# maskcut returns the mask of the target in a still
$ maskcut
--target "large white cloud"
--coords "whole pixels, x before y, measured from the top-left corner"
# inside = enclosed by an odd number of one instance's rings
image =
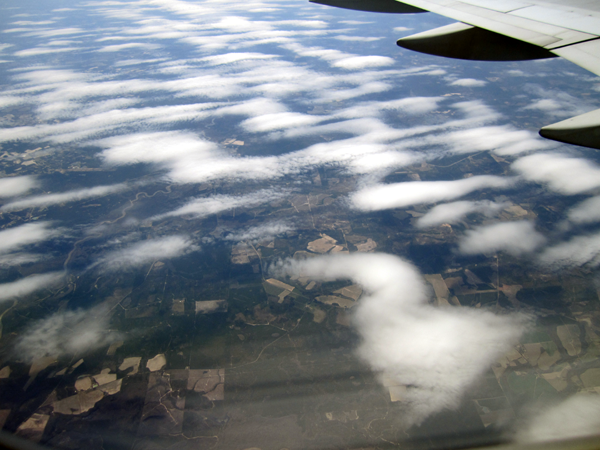
[[[526,179],[539,183],[543,183],[553,190],[560,193],[570,195],[584,193],[596,189],[600,186],[600,168],[588,159],[570,157],[566,155],[546,153],[539,153],[520,158],[512,164],[512,168],[519,173]]]
[[[359,356],[384,378],[407,388],[403,401],[409,412],[408,423],[419,423],[430,414],[459,406],[463,395],[497,358],[507,351],[519,337],[524,328],[523,319],[515,316],[497,316],[487,311],[465,308],[435,308],[429,304],[426,286],[420,274],[413,265],[395,256],[383,254],[354,254],[317,257],[302,261],[288,261],[278,268],[278,274],[301,275],[320,280],[349,279],[363,287],[364,293],[355,309],[353,320],[362,339],[358,352]]]
[[[362,189],[351,196],[352,202],[356,208],[367,211],[371,211],[395,208],[400,208],[423,203],[433,203],[458,198],[479,189],[509,187],[515,180],[496,176],[483,175],[452,181],[408,182],[374,186]]]
[[[472,230],[467,231],[459,243],[459,251],[464,254],[470,254],[487,253],[499,251],[505,251],[514,255],[519,255],[531,252],[535,250],[545,243],[546,239],[543,235],[536,231],[533,223],[529,221],[519,221],[515,222],[504,222],[478,227]]]

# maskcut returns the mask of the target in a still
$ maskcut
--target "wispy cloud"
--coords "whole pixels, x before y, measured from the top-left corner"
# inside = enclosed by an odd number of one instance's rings
[[[33,275],[13,282],[0,284],[0,302],[8,300],[20,298],[35,292],[39,290],[56,286],[64,277],[64,273],[60,272],[53,272],[45,274]]]
[[[294,229],[289,224],[282,222],[269,222],[227,235],[225,239],[235,241],[258,241],[268,239],[285,233]]]
[[[544,405],[542,409],[531,411],[529,418],[523,421],[521,427],[517,431],[515,440],[519,443],[527,444],[574,439],[590,436],[596,436],[600,427],[600,398],[596,395],[578,394],[551,406]]]
[[[199,250],[190,237],[183,235],[175,235],[171,236],[163,237],[138,242],[127,246],[121,249],[108,252],[95,263],[91,267],[99,266],[103,271],[113,271],[131,267],[135,267],[147,264],[159,259],[169,259],[174,258]]]
[[[557,268],[566,267],[582,266],[589,263],[593,267],[600,265],[600,233],[596,233],[591,235],[577,236],[566,242],[554,245],[544,250],[539,256],[539,260],[542,264],[552,266]]]
[[[201,218],[236,208],[253,207],[257,205],[267,203],[277,199],[281,198],[287,194],[286,192],[270,190],[262,190],[250,194],[234,196],[235,195],[217,195],[209,197],[195,199],[176,209],[167,213],[153,217],[154,221],[165,217],[182,216],[189,216],[195,218]]]
[[[31,362],[37,359],[48,356],[59,357],[66,355],[79,356],[109,344],[120,336],[110,331],[109,324],[110,316],[104,307],[97,307],[90,310],[79,310],[58,312],[45,319],[32,322],[20,335],[15,344],[15,354],[21,359]]]
[[[91,198],[100,197],[120,192],[125,190],[130,186],[126,183],[116,184],[117,185],[99,186],[90,188],[74,190],[55,194],[49,194],[26,198],[8,203],[1,207],[0,211],[12,211],[30,208],[43,207],[76,201],[79,201]]]
[[[29,245],[44,241],[60,234],[60,230],[56,228],[51,228],[53,223],[47,222],[35,222],[25,224],[17,227],[5,229],[0,232],[0,253],[7,253],[17,251]]]

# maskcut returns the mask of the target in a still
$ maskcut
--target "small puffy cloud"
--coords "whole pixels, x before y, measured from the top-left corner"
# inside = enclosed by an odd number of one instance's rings
[[[418,219],[417,223],[417,227],[422,228],[430,227],[440,225],[444,223],[455,223],[461,220],[467,215],[471,213],[478,212],[487,215],[491,215],[502,209],[505,205],[496,203],[491,201],[483,200],[485,201],[460,201],[438,205],[434,207],[423,216]]]
[[[539,261],[543,264],[558,267],[565,267],[580,266],[589,263],[593,266],[598,266],[600,263],[600,233],[589,235],[575,237],[568,241],[548,248],[540,254]]]
[[[119,337],[110,331],[109,327],[110,313],[103,307],[97,307],[90,310],[79,310],[58,312],[45,319],[33,322],[22,332],[15,345],[15,353],[21,359],[31,362],[37,359],[48,356],[59,357],[65,355],[81,355],[107,345]]]
[[[65,273],[59,272],[51,272],[51,273],[36,275],[32,275],[13,282],[0,284],[0,302],[18,298],[28,295],[39,290],[55,286],[57,284],[63,279]]]
[[[36,181],[35,177],[31,176],[18,176],[16,177],[9,177],[0,179],[0,197],[9,197],[21,195],[38,186],[38,182]]]
[[[577,394],[558,404],[540,411],[535,411],[532,416],[516,434],[516,441],[520,443],[529,444],[533,443],[572,439],[590,436],[597,436],[600,425],[600,396],[590,394]]]
[[[339,59],[332,64],[334,67],[338,67],[351,70],[354,69],[361,69],[375,67],[379,67],[392,65],[396,62],[392,58],[379,56],[355,56],[351,57]]]
[[[285,233],[294,229],[287,224],[282,222],[272,222],[253,227],[246,230],[230,234],[224,239],[235,241],[258,241],[268,239]]]
[[[50,228],[52,224],[49,222],[35,222],[33,223],[28,223],[17,227],[5,229],[0,232],[0,254],[12,252],[19,250],[25,246],[49,239],[59,234],[59,230]]]
[[[580,203],[568,211],[568,217],[571,222],[579,224],[586,223],[591,223],[600,221],[600,196],[595,196]]]
[[[540,153],[523,157],[516,160],[512,165],[512,169],[521,174],[525,179],[547,185],[550,189],[563,194],[570,195],[584,193],[600,187],[600,167],[588,160],[581,158],[576,158],[561,154]]]
[[[465,78],[463,79],[459,79],[454,81],[449,84],[452,86],[477,87],[481,87],[486,85],[487,83],[486,81],[474,79],[472,78]]]
[[[519,255],[534,251],[546,242],[546,238],[535,230],[534,223],[527,221],[518,221],[516,222],[506,222],[483,226],[467,231],[459,244],[459,251],[464,254],[470,254],[489,253],[499,251],[505,251],[514,255]]]
[[[544,111],[554,111],[562,108],[562,104],[552,99],[540,99],[531,104],[523,109],[534,109]]]
[[[64,193],[49,194],[26,198],[8,203],[1,207],[0,211],[10,211],[21,210],[26,208],[45,207],[58,204],[84,200],[90,198],[99,197],[123,191],[129,187],[126,183],[115,184],[117,185],[100,186],[64,192]]]
[[[355,193],[351,198],[353,204],[356,208],[367,211],[371,211],[395,208],[400,208],[418,204],[431,203],[455,199],[477,190],[487,188],[499,188],[508,187],[513,184],[514,180],[496,176],[482,175],[454,181],[408,182],[376,186],[365,188]]]
[[[419,423],[433,413],[458,407],[464,394],[489,368],[490,364],[512,347],[524,329],[524,319],[518,316],[497,316],[488,311],[465,308],[436,308],[428,303],[427,289],[421,276],[414,266],[395,256],[383,254],[356,254],[347,255],[327,255],[300,261],[288,261],[273,271],[279,275],[306,276],[316,280],[349,279],[363,287],[363,297],[353,309],[353,321],[362,340],[357,354],[378,374],[385,385],[405,387],[403,403],[406,407],[408,426]]]
[[[142,241],[108,253],[96,262],[92,267],[99,266],[106,271],[112,271],[124,268],[140,266],[154,261],[158,259],[164,259],[175,258],[200,249],[198,248],[188,236],[180,235],[175,235]]]

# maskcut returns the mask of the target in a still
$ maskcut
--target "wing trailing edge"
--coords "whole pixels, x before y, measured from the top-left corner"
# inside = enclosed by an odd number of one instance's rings
[[[459,59],[490,61],[508,61],[542,59],[557,56],[544,48],[464,23],[458,22],[449,25],[415,34],[398,40],[397,45],[407,49],[433,55]]]
[[[310,0],[310,2],[347,9],[370,12],[393,13],[417,13],[428,12],[422,9],[393,0]]]

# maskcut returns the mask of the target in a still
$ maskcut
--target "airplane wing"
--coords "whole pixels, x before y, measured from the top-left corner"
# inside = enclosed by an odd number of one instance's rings
[[[393,0],[310,0],[311,2],[352,9],[379,12],[410,13],[430,11],[457,20],[457,23],[409,36],[398,40],[398,46],[426,53],[454,58],[480,60],[525,60],[560,56],[600,76],[600,3],[596,0],[404,0],[400,2]],[[600,109],[544,127],[539,131],[542,136],[563,142],[600,149]]]

